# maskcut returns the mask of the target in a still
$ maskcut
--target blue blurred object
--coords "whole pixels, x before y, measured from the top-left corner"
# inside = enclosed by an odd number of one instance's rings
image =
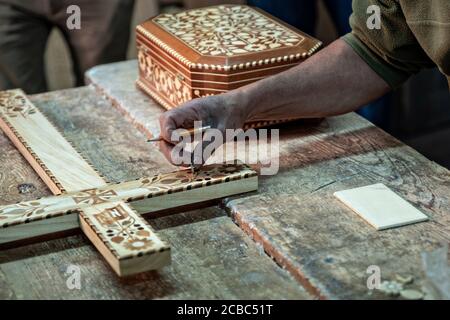
[[[307,0],[286,0],[282,1],[260,0],[249,0],[248,4],[259,8],[273,15],[287,23],[309,34],[313,35],[315,30],[316,14],[316,5],[315,1]]]
[[[249,0],[248,5],[255,6],[271,14],[293,26],[309,34],[314,36],[317,16],[317,0],[285,0],[281,1],[267,0]],[[339,35],[343,35],[351,31],[350,25],[348,20],[352,11],[352,0],[323,0],[337,29]]]
[[[317,0],[285,0],[281,1],[267,0],[248,0],[248,4],[259,8],[269,13],[308,34],[316,35],[315,29],[317,20]],[[349,23],[349,18],[352,12],[352,0],[324,0],[324,3],[330,15],[337,30],[339,36],[343,36],[351,31]],[[386,129],[389,125],[389,107],[391,100],[391,95],[389,94],[362,108],[357,111],[358,113],[381,128]]]

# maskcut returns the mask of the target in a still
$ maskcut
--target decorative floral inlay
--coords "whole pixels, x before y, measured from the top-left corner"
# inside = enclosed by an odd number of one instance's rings
[[[22,218],[26,218],[35,217],[44,214],[46,206],[37,201],[29,202],[20,203],[4,207],[3,209],[0,209],[0,221],[13,217],[16,219]]]
[[[105,209],[100,213],[94,215],[94,217],[106,231],[106,235],[114,244],[122,245],[129,250],[138,251],[146,249],[152,246],[153,242],[151,239],[151,235],[150,231],[146,230],[145,226],[140,223],[134,218],[128,214],[126,210],[121,204],[112,208]]]
[[[153,193],[162,192],[169,190],[173,190],[174,186],[179,186],[181,190],[187,188],[189,184],[194,182],[201,183],[206,183],[213,180],[228,177],[234,173],[242,172],[247,167],[240,164],[222,164],[220,165],[212,165],[203,167],[201,172],[197,172],[193,174],[189,171],[182,171],[175,175],[173,173],[169,174],[163,174],[155,176],[151,178],[145,178],[141,180],[141,188],[144,188]]]
[[[186,170],[158,175],[133,181],[121,183],[105,188],[83,190],[75,193],[19,203],[4,206],[0,206],[0,228],[48,217],[56,216],[93,206],[104,208],[112,206],[118,201],[130,201],[127,199],[142,199],[146,197],[155,197],[170,193],[178,192],[237,179],[245,178],[256,173],[243,164],[217,164],[204,166],[201,170],[192,174],[190,170]],[[114,210],[110,209],[105,213],[96,217],[101,226],[113,225],[116,221],[128,221],[134,219],[126,212],[127,208],[118,207]],[[146,230],[138,230],[137,235],[144,236]]]
[[[172,103],[175,105],[179,105],[192,99],[191,89],[177,77],[163,68],[150,57],[143,52],[143,50],[139,50],[138,57],[140,68],[144,74],[146,80],[150,82],[154,86],[156,90]]]
[[[117,193],[113,190],[87,189],[89,190],[84,190],[78,193],[73,196],[73,200],[78,204],[78,203],[94,205],[99,204],[110,201],[115,197],[117,196]]]
[[[191,10],[174,14],[163,14],[156,17],[153,21],[195,50],[203,55],[218,56],[231,56],[297,45],[305,39],[301,36],[250,7],[235,5],[224,5],[208,8]]]
[[[139,187],[147,189],[150,192],[163,192],[172,189],[174,185],[187,184],[192,182],[193,178],[192,174],[182,173],[175,175],[158,175],[151,178],[145,178],[141,180],[142,185]]]
[[[15,117],[19,116],[26,117],[29,115],[36,113],[35,107],[27,102],[26,98],[22,95],[12,91],[4,91],[0,93],[0,109],[4,109],[4,114],[10,117]]]

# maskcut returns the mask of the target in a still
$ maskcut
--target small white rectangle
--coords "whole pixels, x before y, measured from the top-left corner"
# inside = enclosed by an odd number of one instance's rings
[[[336,192],[333,195],[349,207],[370,224],[378,230],[392,228],[428,220],[428,217],[383,184],[379,183],[373,185],[347,190]]]

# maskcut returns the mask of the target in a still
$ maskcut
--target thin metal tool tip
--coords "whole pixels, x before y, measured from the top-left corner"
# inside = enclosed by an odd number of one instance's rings
[[[192,135],[196,133],[202,133],[211,128],[211,126],[207,126],[199,128],[194,128],[186,130],[186,132],[185,132],[180,135],[184,137]],[[149,139],[148,138],[147,142],[155,142],[163,140],[164,139],[160,136]]]
[[[156,138],[148,139],[147,142],[155,142],[160,141],[163,139],[160,137],[154,137]]]

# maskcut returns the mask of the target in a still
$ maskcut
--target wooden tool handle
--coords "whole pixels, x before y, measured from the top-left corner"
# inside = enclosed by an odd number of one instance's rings
[[[193,135],[197,133],[202,133],[211,128],[211,126],[206,126],[198,128],[185,129],[187,130],[180,135],[180,136],[185,137]],[[147,140],[147,142],[154,142],[163,140],[163,139],[160,134],[158,137]]]

